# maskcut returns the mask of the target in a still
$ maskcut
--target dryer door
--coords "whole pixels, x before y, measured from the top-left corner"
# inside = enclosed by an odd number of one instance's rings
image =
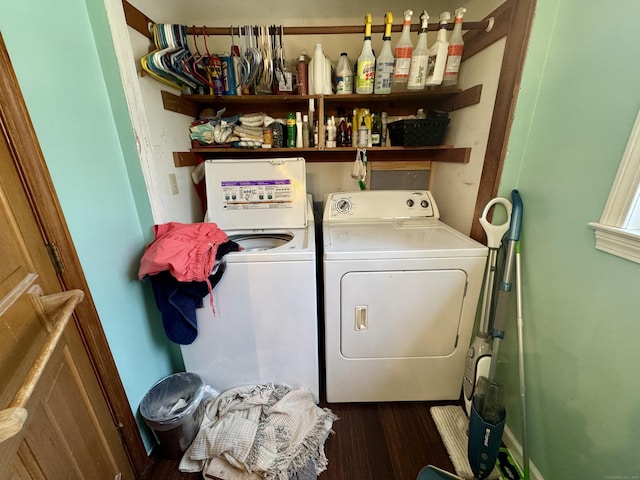
[[[385,358],[450,356],[456,349],[467,276],[462,269],[444,270],[398,271],[349,272],[341,278],[341,354],[347,358]]]

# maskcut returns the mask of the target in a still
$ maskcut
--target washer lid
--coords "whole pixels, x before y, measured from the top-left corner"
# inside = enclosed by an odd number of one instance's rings
[[[215,222],[222,229],[293,228],[304,228],[307,224],[305,161],[302,157],[295,158],[206,160],[205,171],[208,217],[210,222]]]

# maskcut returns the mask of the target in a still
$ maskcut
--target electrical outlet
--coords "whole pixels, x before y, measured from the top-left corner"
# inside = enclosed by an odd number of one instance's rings
[[[179,188],[177,182],[176,174],[174,173],[170,173],[168,174],[170,189],[170,193],[173,195],[178,195],[179,193]]]

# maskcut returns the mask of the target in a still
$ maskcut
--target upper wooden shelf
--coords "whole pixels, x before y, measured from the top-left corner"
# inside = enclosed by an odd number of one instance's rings
[[[253,108],[262,111],[270,109],[281,110],[288,110],[293,105],[306,106],[310,100],[320,103],[326,108],[349,105],[353,106],[384,105],[385,109],[391,113],[398,109],[413,113],[419,108],[426,107],[444,111],[453,111],[479,103],[483,85],[477,85],[467,89],[447,88],[440,87],[413,92],[405,92],[386,94],[303,95],[243,95],[239,96],[191,95],[176,95],[166,91],[162,91],[163,107],[167,110],[187,115],[196,118],[203,107],[210,106],[227,106],[227,115]],[[315,106],[318,111],[320,106]]]

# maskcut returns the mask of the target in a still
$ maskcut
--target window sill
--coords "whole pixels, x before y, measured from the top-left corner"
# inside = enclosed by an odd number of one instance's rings
[[[589,226],[595,230],[595,234],[596,248],[600,250],[640,264],[640,230],[628,230],[603,224],[596,222],[590,222]]]

